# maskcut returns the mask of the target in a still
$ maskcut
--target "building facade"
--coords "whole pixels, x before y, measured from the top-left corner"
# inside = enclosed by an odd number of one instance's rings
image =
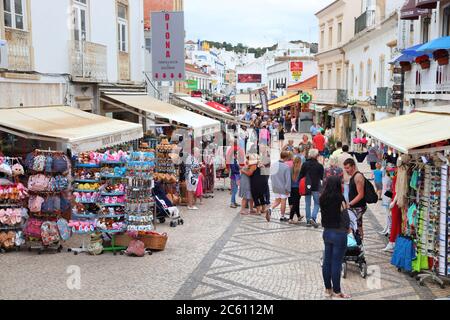
[[[104,113],[100,100],[102,89],[110,86],[145,89],[143,84],[144,52],[143,4],[142,0],[133,1],[125,0],[108,0],[104,1],[82,0],[35,1],[27,0],[5,0],[0,3],[0,37],[7,62],[0,64],[0,107],[66,105],[97,113]]]

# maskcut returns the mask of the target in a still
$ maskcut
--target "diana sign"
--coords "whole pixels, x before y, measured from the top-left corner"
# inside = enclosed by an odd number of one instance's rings
[[[185,33],[184,28],[184,12],[151,12],[152,30],[152,73],[154,81],[185,81],[184,37]]]

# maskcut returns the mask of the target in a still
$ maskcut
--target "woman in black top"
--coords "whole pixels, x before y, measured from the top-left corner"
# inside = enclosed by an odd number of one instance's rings
[[[343,196],[341,179],[336,176],[332,176],[327,181],[325,189],[320,198],[320,205],[322,217],[322,223],[324,229],[323,237],[325,248],[322,271],[327,296],[346,299],[351,297],[342,293],[340,284],[343,260],[347,247],[347,237],[350,226],[350,219],[347,210],[347,205]]]
[[[251,157],[251,159],[249,162],[250,182],[251,192],[255,207],[258,214],[262,214],[266,213],[268,204],[270,206],[270,192],[268,182],[268,176],[263,174],[261,169],[264,168],[263,164],[257,160],[257,157]]]
[[[280,124],[279,127],[278,134],[279,146],[280,150],[282,149],[284,145],[285,135],[284,127]]]

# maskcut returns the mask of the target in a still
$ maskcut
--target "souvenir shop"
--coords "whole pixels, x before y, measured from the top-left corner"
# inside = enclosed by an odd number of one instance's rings
[[[214,161],[220,145],[221,125],[219,121],[165,102],[158,100],[146,95],[138,95],[109,94],[101,97],[104,104],[110,107],[135,114],[149,123],[150,133],[143,138],[156,150],[157,165],[155,177],[161,182],[161,187],[168,195],[171,200],[178,205],[187,205],[186,174],[183,161],[193,152],[194,148],[201,150],[201,159],[197,159],[202,163],[201,188],[197,194],[206,197],[213,197],[215,188]],[[208,107],[208,110],[217,111]]]
[[[401,272],[406,272],[417,279],[419,285],[424,285],[424,281],[430,280],[444,288],[450,279],[450,192],[450,171],[449,167],[450,157],[450,133],[448,126],[450,119],[450,113],[433,113],[422,111],[403,116],[360,125],[359,128],[371,138],[372,142],[388,149],[391,164],[386,166],[388,175],[392,177],[391,189],[383,190],[384,196],[390,198],[385,210],[391,210],[390,235],[389,241],[393,248],[391,263]],[[392,161],[394,154],[397,161]]]
[[[70,251],[78,254],[85,251],[95,256],[104,252],[138,254],[155,251],[164,250],[168,236],[157,232],[155,224],[160,216],[169,218],[173,227],[183,223],[178,210],[163,191],[157,198],[153,191],[160,182],[171,182],[176,179],[167,176],[168,170],[164,161],[158,162],[160,154],[171,154],[165,142],[153,149],[143,139],[142,125],[112,119],[88,113],[68,107],[34,108],[0,110],[1,157],[0,163],[0,248],[2,252],[26,248],[31,251],[35,250],[40,254],[47,251],[60,252],[69,245],[76,244]]]

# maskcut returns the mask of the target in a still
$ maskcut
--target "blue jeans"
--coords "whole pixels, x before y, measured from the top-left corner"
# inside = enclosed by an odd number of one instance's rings
[[[238,187],[237,180],[231,179],[231,193],[232,191],[231,200],[231,204],[237,204],[236,200],[236,196],[238,192]]]
[[[317,217],[319,212],[320,206],[320,199],[319,201],[320,196],[320,192],[318,191],[314,191],[313,190],[312,195],[308,195],[305,197],[306,205],[306,220],[307,222],[312,219],[317,222]],[[312,197],[314,201],[314,206],[313,211],[311,217],[311,201]]]
[[[327,289],[333,289],[333,292],[337,294],[341,293],[341,286],[340,286],[342,267],[343,260],[347,247],[347,233],[333,230],[326,229],[323,234],[323,238],[325,246],[325,248],[322,271],[325,287]]]

